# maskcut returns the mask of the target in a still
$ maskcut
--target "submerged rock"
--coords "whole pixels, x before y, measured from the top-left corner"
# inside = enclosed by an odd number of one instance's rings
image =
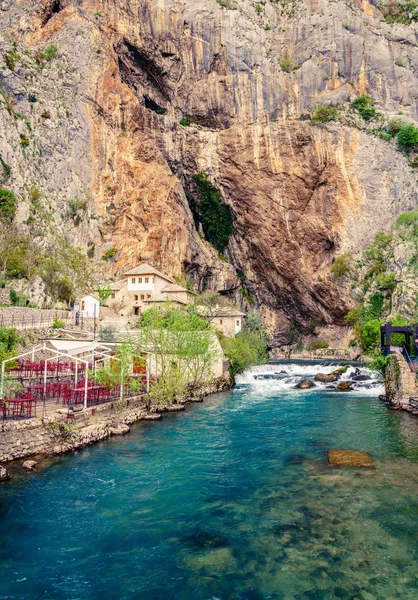
[[[0,480],[6,480],[10,478],[10,476],[8,472],[4,467],[0,465]]]
[[[328,459],[329,463],[333,466],[342,466],[365,467],[373,467],[373,461],[369,453],[364,451],[338,450],[328,450]]]
[[[23,462],[22,467],[25,469],[33,471],[37,465],[37,462],[32,460],[27,460]]]
[[[335,374],[333,373],[327,374],[323,373],[319,373],[315,375],[315,381],[323,382],[324,383],[328,383],[336,381],[339,377]]]
[[[343,365],[345,366],[340,367],[332,372],[331,374],[335,376],[338,380],[340,378],[342,374],[346,373],[346,372],[348,369],[348,365]]]
[[[335,389],[338,391],[352,391],[353,389],[353,388],[350,381],[342,381],[337,385]]]
[[[309,389],[313,387],[315,387],[315,383],[312,380],[308,379],[303,379],[296,384],[295,388],[300,389]]]

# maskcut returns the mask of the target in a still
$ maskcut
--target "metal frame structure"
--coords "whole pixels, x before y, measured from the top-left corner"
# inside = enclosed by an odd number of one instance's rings
[[[85,377],[84,402],[84,408],[87,408],[88,382],[88,361],[59,351],[54,349],[47,348],[45,344],[43,346],[39,346],[29,351],[2,361],[0,381],[0,400],[3,400],[5,369],[6,363],[11,362],[30,355],[34,358],[34,355],[40,352],[51,352],[55,356],[45,359],[43,379],[44,388],[43,391],[43,416],[45,416],[46,402],[47,365],[48,361],[55,358],[59,360],[60,357],[68,358],[76,361],[75,382],[77,382],[78,376],[78,363],[80,362],[86,365]]]

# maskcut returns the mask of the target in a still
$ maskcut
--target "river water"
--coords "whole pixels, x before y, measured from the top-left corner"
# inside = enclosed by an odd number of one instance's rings
[[[49,468],[35,474],[28,474],[0,487],[0,599],[33,599],[258,600],[262,599],[303,600],[354,599],[365,600],[414,599],[418,598],[418,419],[390,410],[378,400],[379,385],[368,379],[350,393],[339,393],[321,386],[306,391],[292,388],[300,378],[333,368],[290,364],[260,367],[241,377],[239,385],[229,392],[210,397],[202,404],[189,405],[184,413],[165,415],[162,422],[138,424],[127,437],[112,439],[70,456],[56,459]],[[331,468],[326,461],[328,448],[370,451],[376,465],[371,469]]]

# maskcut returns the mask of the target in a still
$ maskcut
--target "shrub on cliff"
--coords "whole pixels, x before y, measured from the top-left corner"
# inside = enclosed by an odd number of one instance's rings
[[[398,147],[402,150],[407,152],[418,147],[418,129],[412,125],[407,125],[400,130],[397,136]]]
[[[331,272],[335,281],[342,277],[349,274],[352,270],[353,266],[353,261],[351,253],[346,253],[335,258],[331,266]]]
[[[337,117],[338,112],[336,107],[332,105],[323,105],[317,107],[314,111],[311,120],[312,123],[319,122],[329,122],[333,120]]]
[[[359,112],[363,119],[367,121],[370,120],[376,116],[376,110],[373,106],[373,99],[366,95],[362,95],[352,102],[351,107]]]
[[[2,361],[12,357],[17,354],[17,344],[19,343],[20,339],[16,329],[0,326],[0,367],[2,362]],[[12,365],[12,362],[6,365],[9,369]]]
[[[15,194],[11,190],[5,189],[0,189],[0,221],[4,222],[9,223],[13,222],[15,218],[17,209],[17,200]]]

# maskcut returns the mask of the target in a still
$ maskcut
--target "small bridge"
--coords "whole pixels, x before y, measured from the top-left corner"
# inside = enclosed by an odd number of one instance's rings
[[[413,373],[418,373],[418,325],[401,326],[397,326],[387,323],[381,327],[380,331],[381,337],[381,350],[383,355],[387,355],[393,353],[401,353]],[[400,345],[398,337],[396,346],[391,344],[391,335],[394,334],[400,335],[402,339]]]

